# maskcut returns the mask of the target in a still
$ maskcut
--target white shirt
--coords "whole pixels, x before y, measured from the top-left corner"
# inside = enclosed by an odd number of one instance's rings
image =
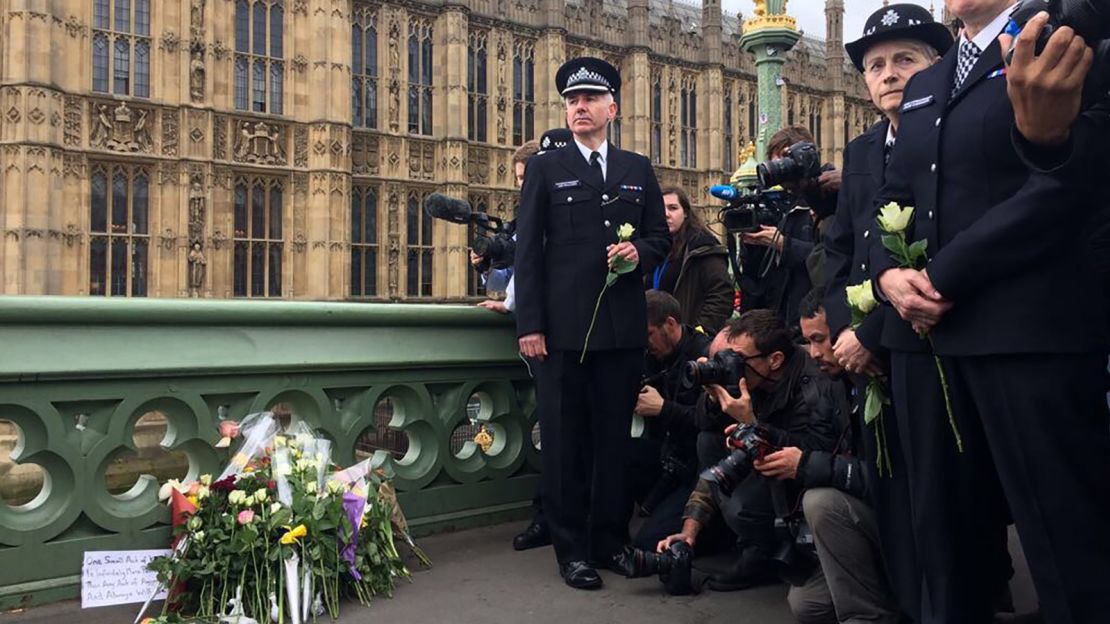
[[[893,146],[896,140],[896,136],[894,130],[894,126],[895,125],[888,123],[888,129],[886,134],[885,145],[889,146]]]
[[[984,28],[970,41],[978,47],[981,52],[987,49],[994,40],[1002,33],[1018,3],[1016,2],[1005,9],[991,22]],[[967,39],[966,34],[966,29],[961,32],[961,39]]]
[[[607,178],[607,162],[608,142],[604,141],[596,151],[600,154],[599,163],[602,171],[603,181]],[[594,151],[584,145],[575,138],[575,143],[581,153],[589,164],[591,154]]]
[[[511,276],[506,289],[506,295],[504,301],[507,310],[511,312],[515,312],[515,274]]]

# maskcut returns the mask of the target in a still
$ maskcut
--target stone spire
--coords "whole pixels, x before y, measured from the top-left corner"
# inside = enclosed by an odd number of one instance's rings
[[[844,0],[826,0],[826,47],[825,51],[827,76],[831,91],[841,91],[843,87],[844,47],[843,21],[844,15]]]
[[[722,16],[720,0],[703,0],[702,5],[701,34],[704,45],[705,62],[712,64],[720,64],[722,60]]]

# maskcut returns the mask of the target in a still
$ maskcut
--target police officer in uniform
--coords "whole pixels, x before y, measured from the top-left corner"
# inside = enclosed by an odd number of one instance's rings
[[[1089,295],[1096,278],[1080,235],[1097,206],[1060,176],[1030,171],[1011,144],[1015,113],[1007,96],[1006,71],[997,37],[1008,22],[1012,0],[949,0],[948,7],[965,24],[957,43],[939,63],[915,75],[904,91],[897,141],[876,206],[892,201],[916,208],[906,239],[927,239],[929,262],[921,269],[898,268],[881,244],[877,224],[870,231],[871,273],[879,292],[918,332],[925,332],[946,376],[953,417],[965,450],[950,459],[955,437],[948,425],[941,387],[923,371],[935,362],[928,352],[892,364],[895,408],[911,429],[904,437],[916,527],[937,526],[943,529],[918,538],[918,557],[924,569],[931,622],[989,622],[999,579],[983,549],[1006,507],[994,494],[999,481],[1018,529],[1046,621],[1054,623],[1103,622],[1110,606],[1110,535],[1103,524],[1110,515],[1110,418],[1107,406],[1106,336],[1100,299]]]
[[[556,87],[565,100],[566,118],[575,141],[565,147],[538,155],[529,161],[522,191],[515,262],[518,336],[522,355],[541,359],[536,375],[542,442],[544,506],[562,578],[571,588],[594,589],[602,585],[595,567],[616,568],[627,536],[629,514],[624,473],[631,422],[643,366],[646,318],[643,277],[666,257],[670,244],[659,185],[647,157],[613,147],[607,140],[607,127],[618,111],[612,96],[620,89],[620,75],[614,67],[600,59],[586,57],[570,60],[556,74]],[[618,257],[637,264],[635,269],[616,278],[600,298],[611,263]],[[630,242],[619,242],[617,230],[626,223],[635,228]]]
[[[824,304],[837,358],[852,374],[857,391],[857,409],[862,413],[867,375],[885,375],[890,366],[890,354],[881,342],[886,324],[896,324],[887,331],[909,334],[909,346],[915,350],[924,348],[906,323],[885,307],[874,310],[856,329],[851,328],[852,314],[847,302],[846,287],[868,280],[870,226],[874,218],[874,201],[885,176],[886,164],[897,137],[902,90],[913,74],[934,64],[952,45],[952,35],[946,27],[934,21],[928,9],[912,4],[895,4],[879,9],[867,19],[862,37],[846,45],[846,50],[856,68],[861,72],[874,104],[884,113],[884,119],[846,145],[838,208],[825,234],[827,294]],[[878,520],[886,569],[901,609],[916,620],[920,617],[921,574],[917,562],[912,513],[909,502],[908,475],[894,410],[888,406],[884,411],[885,452],[893,464],[889,475],[872,475],[870,492]],[[873,431],[861,438],[871,461],[860,464],[873,472],[878,452]]]

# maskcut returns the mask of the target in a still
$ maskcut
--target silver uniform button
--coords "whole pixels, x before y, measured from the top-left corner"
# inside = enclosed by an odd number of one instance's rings
[[[938,117],[935,122],[935,127],[936,125],[938,128],[941,123],[941,119],[942,118]]]
[[[936,164],[934,163],[932,163],[930,167],[930,171],[933,173],[937,172],[936,171]]]
[[[605,220],[604,222],[604,226],[606,227],[610,227],[611,225],[610,221],[609,220]]]
[[[933,219],[934,212],[931,210],[928,212],[928,217],[929,219]]]
[[[572,197],[568,196],[567,199],[567,201],[568,203],[572,201]]]
[[[869,230],[865,230],[863,234],[864,239],[869,237]]]
[[[867,264],[863,263],[861,265],[861,270],[865,271],[867,270],[866,265]]]
[[[608,201],[609,197],[607,194],[603,194],[602,196],[602,200],[604,201]]]

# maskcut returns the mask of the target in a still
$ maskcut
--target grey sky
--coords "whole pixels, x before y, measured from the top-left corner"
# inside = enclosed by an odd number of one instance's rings
[[[821,39],[825,39],[825,0],[789,0],[786,12],[798,19],[800,29],[804,30],[806,34]],[[844,42],[851,41],[860,37],[867,17],[882,5],[882,0],[844,0],[845,8],[844,31]],[[751,0],[722,0],[722,10],[734,16],[740,10],[747,16],[752,15],[754,4]],[[943,7],[943,0],[932,2],[928,0],[899,0],[910,1],[928,8],[932,3],[935,8],[935,17],[939,20]]]

